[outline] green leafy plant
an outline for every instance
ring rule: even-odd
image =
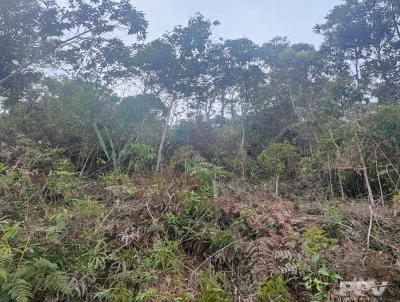
[[[6,171],[7,167],[7,165],[5,163],[1,162],[0,163],[0,174],[4,173]]]
[[[304,251],[308,256],[312,256],[319,253],[329,247],[329,246],[337,243],[337,239],[327,237],[324,230],[320,228],[316,227],[312,227],[305,230],[305,232],[301,235],[300,242]]]
[[[129,162],[127,166],[129,168],[125,170],[125,172],[129,172],[129,170],[133,164],[133,160],[130,151],[133,141],[129,140],[123,144],[122,148],[118,149],[116,143],[113,139],[108,128],[104,126],[104,130],[106,138],[104,138],[104,134],[102,134],[96,122],[94,122],[93,127],[98,139],[98,141],[107,159],[111,164],[114,172],[124,172],[124,167],[124,162],[128,160]]]
[[[157,156],[156,151],[150,146],[146,144],[142,143],[136,143],[131,146],[132,157],[134,160],[134,171],[138,173],[145,170],[146,166],[148,166],[152,163],[153,163]],[[128,171],[132,168],[128,166]]]
[[[325,250],[330,246],[337,243],[337,240],[326,236],[325,231],[317,227],[307,228],[301,236],[300,241],[303,249],[308,259],[299,262],[298,264],[299,268],[304,274],[305,287],[314,293],[313,300],[316,301],[325,301],[327,293],[332,284],[336,283],[342,278],[338,274],[328,269],[328,268],[319,254]]]
[[[281,302],[290,302],[294,300],[288,288],[286,281],[281,278],[277,277],[270,277],[260,284],[259,291],[259,302],[274,302],[272,301]]]
[[[216,251],[234,243],[237,239],[233,232],[229,230],[216,230],[211,232],[211,244],[212,248]]]
[[[316,268],[306,274],[304,278],[306,288],[314,293],[313,300],[316,301],[326,301],[326,296],[328,291],[332,284],[336,283],[342,279],[340,275],[336,273],[331,271],[324,265],[319,264],[320,260],[316,253],[312,259],[313,264]]]
[[[77,173],[61,170],[62,171],[56,170],[50,172],[42,189],[43,198],[48,201],[61,201],[66,203],[70,202],[74,195],[73,196],[74,191],[78,186],[80,180],[79,179]]]
[[[297,162],[297,152],[296,148],[292,145],[287,143],[273,143],[263,150],[257,158],[257,160],[262,169],[267,176],[271,176],[274,180],[275,184],[275,192],[277,196],[279,192],[279,183],[280,179],[285,173],[289,173],[293,167]]]
[[[139,292],[140,285],[140,281],[137,273],[133,271],[129,271],[124,268],[122,272],[112,276],[109,287],[106,289],[99,291],[93,297],[102,301],[127,302],[132,301],[136,301],[137,296]]]
[[[177,272],[180,270],[180,265],[179,258],[180,254],[179,247],[179,241],[171,241],[167,239],[162,240],[158,240],[155,244],[150,257],[151,259],[151,264],[153,269],[160,269],[164,271],[171,270]]]
[[[64,272],[58,270],[57,265],[43,258],[36,258],[34,259],[20,264],[15,271],[3,272],[3,276],[4,282],[0,286],[0,297],[4,297],[4,301],[10,301],[14,300],[20,302],[28,302],[34,297],[40,297],[46,293],[57,293],[72,297],[74,291],[70,285],[70,280]]]
[[[210,275],[204,274],[200,276],[199,283],[201,291],[201,295],[195,301],[202,302],[233,302],[233,298],[223,289],[224,283],[224,278],[222,274],[215,273]]]
[[[106,265],[108,261],[115,259],[115,255],[113,253],[109,253],[107,249],[107,243],[102,239],[98,239],[94,247],[88,247],[86,251],[79,256],[77,260],[77,269],[93,276],[96,276],[100,272],[104,271]]]

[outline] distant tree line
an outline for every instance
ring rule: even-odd
[[[347,0],[335,7],[326,17],[325,23],[316,25],[314,30],[325,38],[319,50],[307,43],[291,44],[287,38],[278,37],[259,45],[246,38],[230,40],[217,40],[211,35],[217,23],[197,14],[184,26],[178,26],[154,41],[145,41],[147,23],[143,14],[132,6],[128,0],[69,0],[67,7],[60,7],[54,0],[0,0],[0,98],[3,109],[0,131],[6,142],[19,133],[50,145],[64,148],[84,175],[103,169],[113,169],[121,172],[162,171],[170,159],[186,148],[198,153],[212,163],[242,177],[254,180],[273,180],[275,193],[307,192],[314,197],[316,191],[330,197],[366,197],[373,203],[379,201],[383,203],[399,196],[400,94],[400,2],[393,0]],[[118,38],[123,33],[135,36],[139,41],[129,44]],[[120,87],[133,88],[135,95],[121,97]]]

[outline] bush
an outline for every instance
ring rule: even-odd
[[[305,230],[305,232],[301,235],[300,242],[304,251],[307,255],[312,256],[321,252],[327,248],[331,245],[337,243],[337,240],[326,236],[325,231],[317,227],[312,227]]]

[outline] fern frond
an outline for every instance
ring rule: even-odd
[[[11,298],[13,300],[17,302],[28,302],[31,300],[32,296],[32,286],[27,280],[17,278],[12,280],[10,279],[8,283],[4,286],[3,287],[3,291],[7,292],[7,293]]]
[[[6,270],[2,269],[0,269],[0,284],[4,284],[8,281],[9,275],[9,274]]]
[[[94,296],[95,299],[99,299],[101,301],[113,301],[115,297],[114,291],[115,289],[113,288],[109,288],[111,289],[105,289],[96,293]]]
[[[0,288],[0,302],[11,302],[10,296],[9,296],[7,292],[6,292]]]
[[[68,296],[72,296],[73,294],[73,289],[70,284],[70,280],[66,274],[62,272],[58,271],[57,271],[47,275],[46,279],[45,284],[46,289],[53,291],[59,292],[63,294]]]

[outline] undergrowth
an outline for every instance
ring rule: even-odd
[[[166,301],[231,302],[239,297],[256,301],[295,301],[305,291],[316,301],[324,301],[333,287],[348,273],[340,267],[331,265],[331,256],[343,243],[349,231],[342,228],[346,214],[339,203],[329,205],[319,224],[298,223],[292,225],[281,218],[290,207],[289,201],[273,197],[266,191],[260,191],[243,196],[238,184],[227,186],[221,179],[222,173],[198,158],[191,164],[186,164],[187,173],[183,171],[174,178],[162,177],[158,175],[132,176],[118,172],[103,173],[91,178],[81,177],[59,150],[44,152],[27,150],[23,161],[13,166],[2,164],[0,174],[0,301],[10,302],[47,301]],[[285,255],[299,270],[286,272],[284,264],[272,263],[269,257],[275,253]],[[282,243],[275,240],[280,236],[285,239]]]

